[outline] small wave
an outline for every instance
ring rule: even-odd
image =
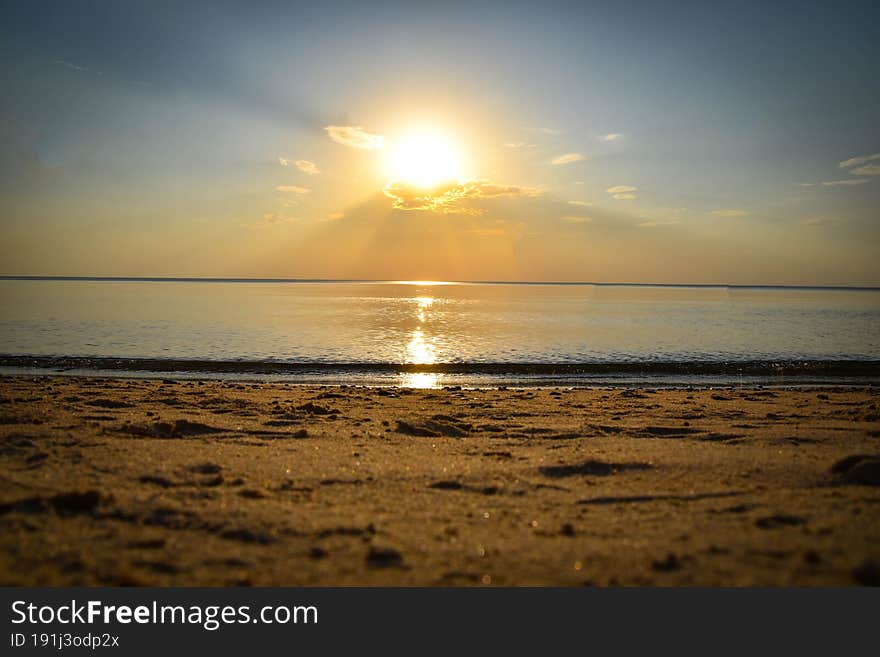
[[[320,375],[421,373],[521,377],[555,377],[570,378],[599,376],[656,377],[668,376],[781,377],[880,378],[880,360],[787,360],[713,361],[645,361],[562,363],[486,363],[478,362],[419,364],[397,363],[353,363],[205,360],[56,356],[0,355],[0,367],[17,369],[179,373],[292,375]]]

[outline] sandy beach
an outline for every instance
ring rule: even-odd
[[[734,585],[877,585],[880,574],[880,390],[872,387],[780,389],[407,389],[57,376],[1,378],[0,386],[0,583],[7,585]]]

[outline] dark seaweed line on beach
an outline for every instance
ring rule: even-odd
[[[564,375],[579,376],[602,375],[665,375],[704,376],[719,375],[772,376],[880,377],[880,360],[720,361],[613,362],[571,363],[446,363],[424,364],[392,363],[352,363],[202,360],[57,356],[0,355],[0,367],[65,370],[69,369],[142,372],[183,372],[275,374],[382,373],[421,373],[511,375]]]

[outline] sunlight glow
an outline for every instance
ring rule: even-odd
[[[403,138],[392,142],[386,165],[388,174],[392,180],[404,181],[418,187],[430,188],[449,181],[459,181],[463,176],[460,155],[452,142],[440,133],[412,133]]]

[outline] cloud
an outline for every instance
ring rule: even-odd
[[[367,132],[360,126],[335,126],[331,125],[324,128],[330,138],[336,142],[354,148],[368,150],[375,150],[384,148],[384,136],[373,134]]]
[[[301,171],[310,175],[316,175],[320,173],[318,166],[313,162],[306,160],[291,160],[291,159],[279,156],[278,161],[281,166],[288,167],[292,165],[299,169]]]
[[[745,210],[737,209],[721,209],[719,210],[714,210],[710,213],[717,217],[742,217],[749,216],[750,212]]]
[[[637,227],[647,228],[662,227],[676,225],[680,223],[679,221],[675,220],[648,220],[636,224]]]
[[[624,135],[617,133],[610,133],[599,137],[603,141],[609,142],[614,141],[622,137]]]
[[[393,200],[393,208],[403,210],[418,210],[446,214],[465,214],[476,215],[483,214],[483,210],[466,206],[466,201],[504,197],[539,197],[544,193],[540,188],[510,185],[501,185],[487,180],[477,179],[460,182],[449,182],[429,189],[418,187],[402,181],[391,181],[384,189],[384,194]]]
[[[531,149],[536,148],[534,144],[527,143],[527,142],[518,141],[516,142],[507,142],[503,144],[504,147],[513,150],[518,150]]]
[[[300,171],[309,175],[317,175],[321,172],[317,165],[313,162],[306,160],[296,160],[294,163],[295,165]]]
[[[807,226],[836,225],[843,223],[841,219],[832,217],[815,217],[811,218],[805,219],[800,223]]]
[[[633,192],[637,191],[636,187],[625,185],[618,185],[607,189],[606,192],[612,195],[615,200],[632,200],[638,198]]]
[[[286,223],[290,223],[296,220],[290,217],[286,217],[273,213],[264,214],[260,223],[267,225],[272,225]]]
[[[87,71],[88,69],[84,67],[62,60],[55,60],[54,63],[76,71],[79,72]]]
[[[877,154],[854,157],[839,163],[839,168],[847,168],[868,163],[869,161],[880,160],[880,153]]]
[[[571,200],[567,202],[570,205],[580,207],[587,207],[593,205],[591,204],[593,203],[584,201],[578,200]]]
[[[869,164],[880,159],[880,153],[874,154],[854,157],[840,162],[838,166],[844,169],[850,169],[849,173],[853,175],[870,176],[880,175],[880,164]],[[820,183],[827,186],[834,184],[848,184],[842,181],[831,181]],[[854,182],[849,184],[863,184]]]
[[[586,158],[580,153],[569,153],[558,156],[551,161],[551,164],[556,165],[563,165],[575,162],[584,160]]]
[[[686,217],[690,211],[687,207],[661,207],[643,210],[639,214],[638,219],[639,221],[634,225],[639,228],[645,228],[666,227],[682,224],[682,219]]]
[[[560,218],[564,221],[570,223],[579,224],[592,223],[592,217],[586,216],[581,216],[567,215]]]
[[[863,166],[858,167],[851,170],[850,173],[854,175],[866,175],[871,176],[880,175],[880,165],[868,164]]]
[[[282,192],[293,193],[302,195],[307,194],[311,191],[307,188],[296,186],[277,186],[276,189],[277,191]]]
[[[819,183],[823,186],[829,187],[836,186],[851,186],[864,184],[870,181],[866,179],[845,179],[847,180],[825,181]]]

